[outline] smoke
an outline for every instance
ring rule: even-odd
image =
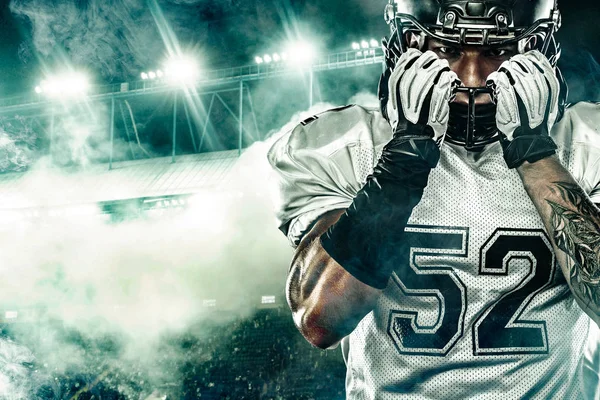
[[[0,171],[9,172],[16,172],[24,170],[32,163],[35,157],[37,135],[32,125],[32,121],[18,116],[12,120],[4,118],[0,119]]]
[[[22,62],[28,63],[37,55],[45,69],[50,70],[67,65],[85,69],[104,81],[121,82],[136,79],[141,71],[161,67],[162,58],[167,56],[171,43],[163,43],[165,28],[173,32],[182,49],[200,55],[205,59],[215,56],[215,62],[222,57],[222,48],[234,55],[227,60],[240,58],[239,49],[246,49],[250,42],[264,36],[261,32],[273,31],[276,24],[273,8],[253,1],[246,2],[205,0],[135,0],[113,1],[95,0],[73,1],[65,0],[49,2],[42,0],[11,0],[10,10],[17,17],[27,22],[31,30],[30,39],[23,42],[19,51]],[[155,20],[150,10],[156,9],[155,4],[160,9],[168,26],[163,26]],[[232,15],[236,15],[236,29],[226,23],[215,23],[206,21],[230,21]],[[248,56],[242,55],[244,61],[248,62]]]
[[[26,171],[37,163],[41,165],[40,159],[48,156],[45,161],[56,166],[84,168],[92,164],[108,162],[111,152],[114,160],[127,159],[127,153],[131,151],[132,143],[125,141],[118,131],[111,146],[109,139],[110,125],[110,114],[109,105],[101,102],[86,102],[69,104],[64,103],[59,113],[56,109],[40,110],[41,117],[16,115],[11,118],[0,117],[0,173]],[[146,156],[154,156],[152,150],[144,152]],[[45,113],[53,115],[44,117]]]
[[[66,61],[80,67],[86,66],[105,77],[115,77],[130,74],[140,69],[141,65],[149,65],[154,44],[159,39],[141,1],[112,1],[108,2],[98,1],[72,2],[68,1],[50,2],[31,0],[16,0],[11,2],[10,7],[13,14],[27,18],[31,24],[32,43],[25,42],[24,46],[31,45],[35,48],[34,54],[39,54],[47,62],[61,65]]]
[[[156,55],[167,55],[160,34],[144,0],[106,1],[101,0],[73,1],[13,0],[10,4],[10,10],[15,15],[29,21],[31,28],[31,41],[23,42],[20,52],[27,62],[33,53],[41,56],[45,67],[72,65],[85,68],[108,80],[124,81],[138,75],[140,71],[158,67]],[[193,38],[191,45],[203,41],[206,33],[205,24],[197,20],[194,6],[215,6],[215,1],[177,1],[178,8],[170,7],[170,2],[162,2],[172,29],[184,38]],[[227,8],[222,4],[219,9]],[[27,47],[33,46],[33,51]]]
[[[350,98],[348,102],[350,104],[356,104],[364,107],[375,108],[380,108],[380,102],[378,97],[371,93],[366,91],[362,91],[354,95]]]
[[[218,306],[225,305],[229,310],[225,315],[242,317],[251,314],[263,295],[274,294],[281,302],[284,298],[284,284],[292,253],[286,239],[276,228],[272,201],[271,168],[265,155],[273,142],[304,118],[332,106],[321,104],[306,112],[297,114],[282,128],[271,133],[266,141],[253,144],[238,160],[224,186],[219,191],[198,193],[185,211],[157,218],[138,219],[117,224],[108,224],[97,216],[76,215],[72,217],[6,220],[0,229],[0,278],[3,283],[0,300],[5,310],[18,310],[18,322],[10,330],[11,339],[0,338],[0,399],[57,398],[73,394],[57,380],[61,375],[79,376],[82,388],[93,386],[89,380],[98,376],[116,392],[131,397],[147,394],[160,385],[175,380],[176,372],[165,366],[166,359],[173,363],[184,357],[180,348],[168,345],[165,338],[184,332],[195,323],[226,323],[228,317],[216,314],[204,306],[204,299],[216,299]],[[30,202],[42,205],[65,187],[77,188],[77,177],[39,164],[23,177],[28,183]]]
[[[561,57],[559,65],[565,77],[569,90],[568,101],[574,103],[580,101],[600,101],[600,66],[597,61],[590,52],[582,49],[573,49],[569,51],[565,51],[565,55]]]
[[[54,164],[60,166],[66,166],[75,165],[84,167],[92,163],[105,161],[106,156],[109,152],[109,143],[105,140],[106,134],[109,130],[109,109],[104,103],[95,103],[92,108],[82,104],[78,105],[67,111],[53,117],[52,128],[52,136],[51,157]],[[117,143],[116,148],[120,150],[117,154],[124,150],[123,143]]]
[[[0,372],[0,398],[7,399],[15,399],[26,398],[30,387],[28,366],[34,361],[34,357],[30,350],[9,340],[0,340],[0,364],[2,367],[2,372]]]

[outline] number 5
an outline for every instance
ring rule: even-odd
[[[462,228],[441,228],[408,226],[405,231],[405,242],[401,252],[409,255],[408,263],[402,262],[395,272],[394,279],[405,295],[412,297],[431,308],[430,299],[435,297],[438,313],[437,320],[427,325],[419,325],[417,319],[419,306],[415,306],[412,310],[391,310],[388,323],[388,333],[393,340],[396,347],[401,354],[432,355],[444,356],[463,335],[466,306],[466,287],[451,267],[437,266],[421,267],[417,260],[422,256],[467,257],[468,229]]]

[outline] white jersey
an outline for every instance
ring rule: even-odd
[[[550,241],[542,222],[516,171],[507,169],[499,143],[488,145],[482,153],[467,152],[464,148],[446,143],[442,148],[439,165],[432,171],[422,199],[413,212],[406,230],[405,262],[398,266],[376,306],[341,343],[347,368],[346,391],[348,399],[495,399],[544,398],[564,399],[585,397],[581,380],[586,341],[590,333],[590,320],[577,305],[557,264]],[[278,141],[270,151],[268,158],[280,177],[281,205],[277,215],[292,245],[296,246],[302,236],[324,212],[349,206],[375,165],[382,148],[391,138],[391,129],[378,111],[357,106],[350,106],[323,113],[304,122]],[[600,105],[581,103],[566,110],[565,116],[552,131],[562,162],[596,203],[600,203]]]

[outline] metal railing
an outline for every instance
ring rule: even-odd
[[[300,72],[313,72],[366,66],[383,63],[383,53],[381,49],[369,49],[364,51],[350,51],[330,54],[320,57],[309,66],[300,67],[284,63],[257,64],[238,67],[205,71],[202,79],[197,82],[196,88],[217,86],[249,81],[260,80],[285,76]],[[140,80],[136,81],[113,84],[92,86],[87,97],[91,99],[99,100],[117,97],[123,97],[162,92],[173,90],[173,86],[162,80]],[[0,98],[0,113],[11,112],[43,105],[52,102],[42,94],[32,93],[6,98]]]

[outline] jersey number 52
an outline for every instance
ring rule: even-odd
[[[418,324],[418,310],[391,310],[388,322],[388,332],[399,352],[403,354],[445,356],[465,334],[464,327],[468,304],[466,286],[454,270],[442,262],[450,257],[467,258],[469,231],[465,228],[452,228],[407,226],[405,240],[408,259],[397,267],[393,279],[405,295],[416,300],[421,296],[437,303],[437,320],[426,324]],[[489,305],[476,316],[472,325],[473,355],[516,354],[543,354],[548,352],[546,321],[527,321],[521,317],[534,297],[550,284],[554,278],[555,262],[551,244],[543,230],[497,229],[479,250],[479,263],[478,276],[493,280],[494,275],[500,279],[509,275],[511,262],[517,260],[529,264],[529,273],[506,289],[496,301]],[[425,259],[429,260],[426,267],[420,264]],[[439,265],[434,261],[439,258]]]

